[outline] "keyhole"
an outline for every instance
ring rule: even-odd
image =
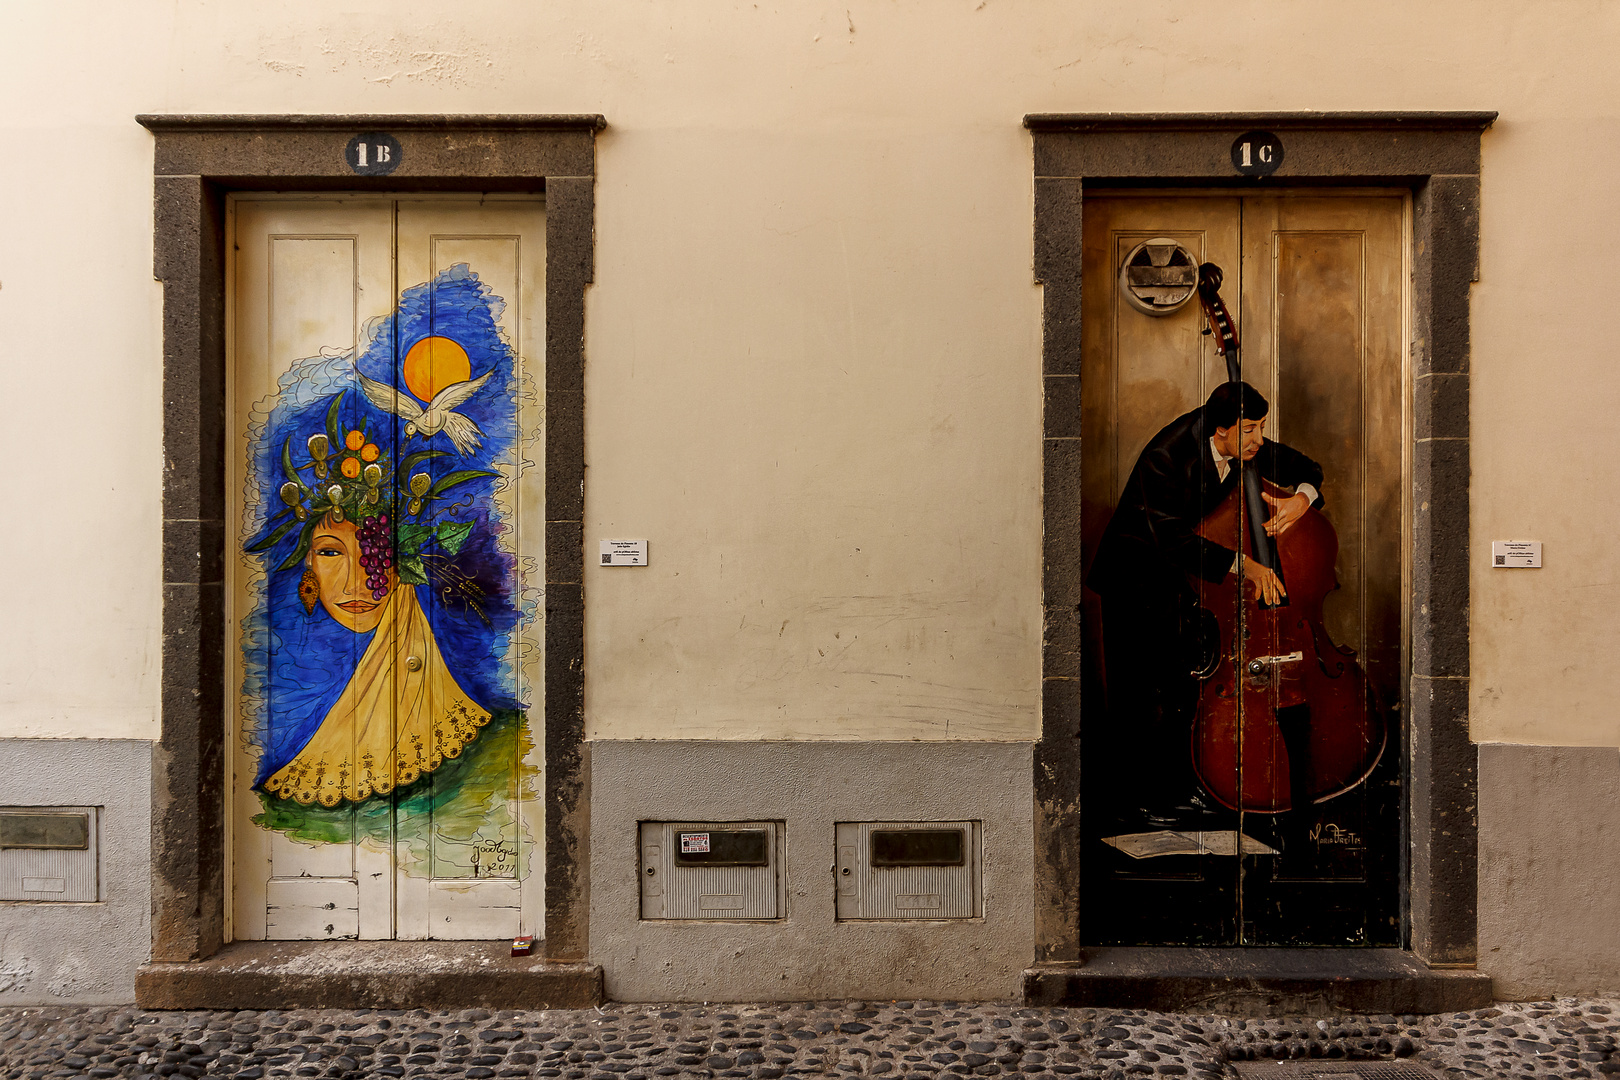
[[[650,866],[646,868],[646,874],[650,877],[655,876],[656,871],[654,867]]]

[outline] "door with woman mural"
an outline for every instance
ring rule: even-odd
[[[1082,544],[1087,586],[1081,606],[1085,667],[1082,736],[1083,859],[1079,892],[1084,941],[1098,945],[1387,945],[1401,943],[1402,799],[1400,704],[1404,681],[1404,471],[1407,203],[1401,191],[1103,192],[1087,189],[1083,223]]]
[[[540,671],[542,632],[544,209],[540,200],[493,197],[256,196],[234,198],[229,209],[227,518],[228,692],[231,710],[232,939],[487,939],[541,932]]]

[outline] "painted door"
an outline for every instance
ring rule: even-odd
[[[1091,944],[1398,944],[1401,866],[1399,715],[1402,675],[1405,198],[1397,194],[1276,193],[1259,196],[1088,191],[1084,221],[1083,548],[1088,584],[1081,610],[1086,666],[1082,766],[1084,858],[1080,887],[1083,937]],[[1228,386],[1228,368],[1197,298],[1167,314],[1146,314],[1127,301],[1128,258],[1144,241],[1173,240],[1191,256],[1185,269],[1141,269],[1133,280],[1155,286],[1185,277],[1195,263],[1215,263],[1224,273],[1220,294],[1237,327],[1244,391]],[[1283,516],[1285,606],[1253,601],[1264,575],[1242,556],[1241,476],[1246,469],[1266,477],[1264,517]]]
[[[481,939],[541,932],[540,688],[542,620],[544,209],[538,200],[482,198],[258,197],[232,200],[229,226],[228,609],[232,714],[232,937],[239,939]]]

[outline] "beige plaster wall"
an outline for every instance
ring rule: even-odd
[[[160,292],[150,279],[150,148],[134,112],[604,112],[613,126],[600,141],[596,281],[588,302],[588,538],[647,536],[650,568],[588,571],[587,710],[595,737],[1031,738],[1036,729],[1040,641],[1039,289],[1031,282],[1030,144],[1018,121],[1028,111],[1495,108],[1504,116],[1485,141],[1482,279],[1474,297],[1475,728],[1481,739],[1616,745],[1619,511],[1609,495],[1620,466],[1604,260],[1620,238],[1616,41],[1620,6],[1603,2],[1111,3],[856,0],[823,5],[694,0],[498,2],[455,8],[412,0],[302,0],[271,6],[176,0],[112,4],[68,0],[1,9],[0,130],[11,166],[0,173],[0,324],[8,329],[4,496],[11,527],[0,531],[0,736],[152,736],[157,699]],[[1543,539],[1547,568],[1515,573],[1485,569],[1490,538]]]

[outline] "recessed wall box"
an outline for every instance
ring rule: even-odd
[[[837,823],[836,828],[836,912],[838,920],[922,920],[974,918],[982,914],[980,859],[980,823],[961,820],[957,822],[877,822]]]
[[[98,900],[98,807],[0,807],[0,901],[92,902]]]
[[[768,920],[780,918],[785,906],[780,862],[782,823],[757,820],[753,822],[705,823],[641,822],[640,827],[641,918],[646,919],[686,920]]]

